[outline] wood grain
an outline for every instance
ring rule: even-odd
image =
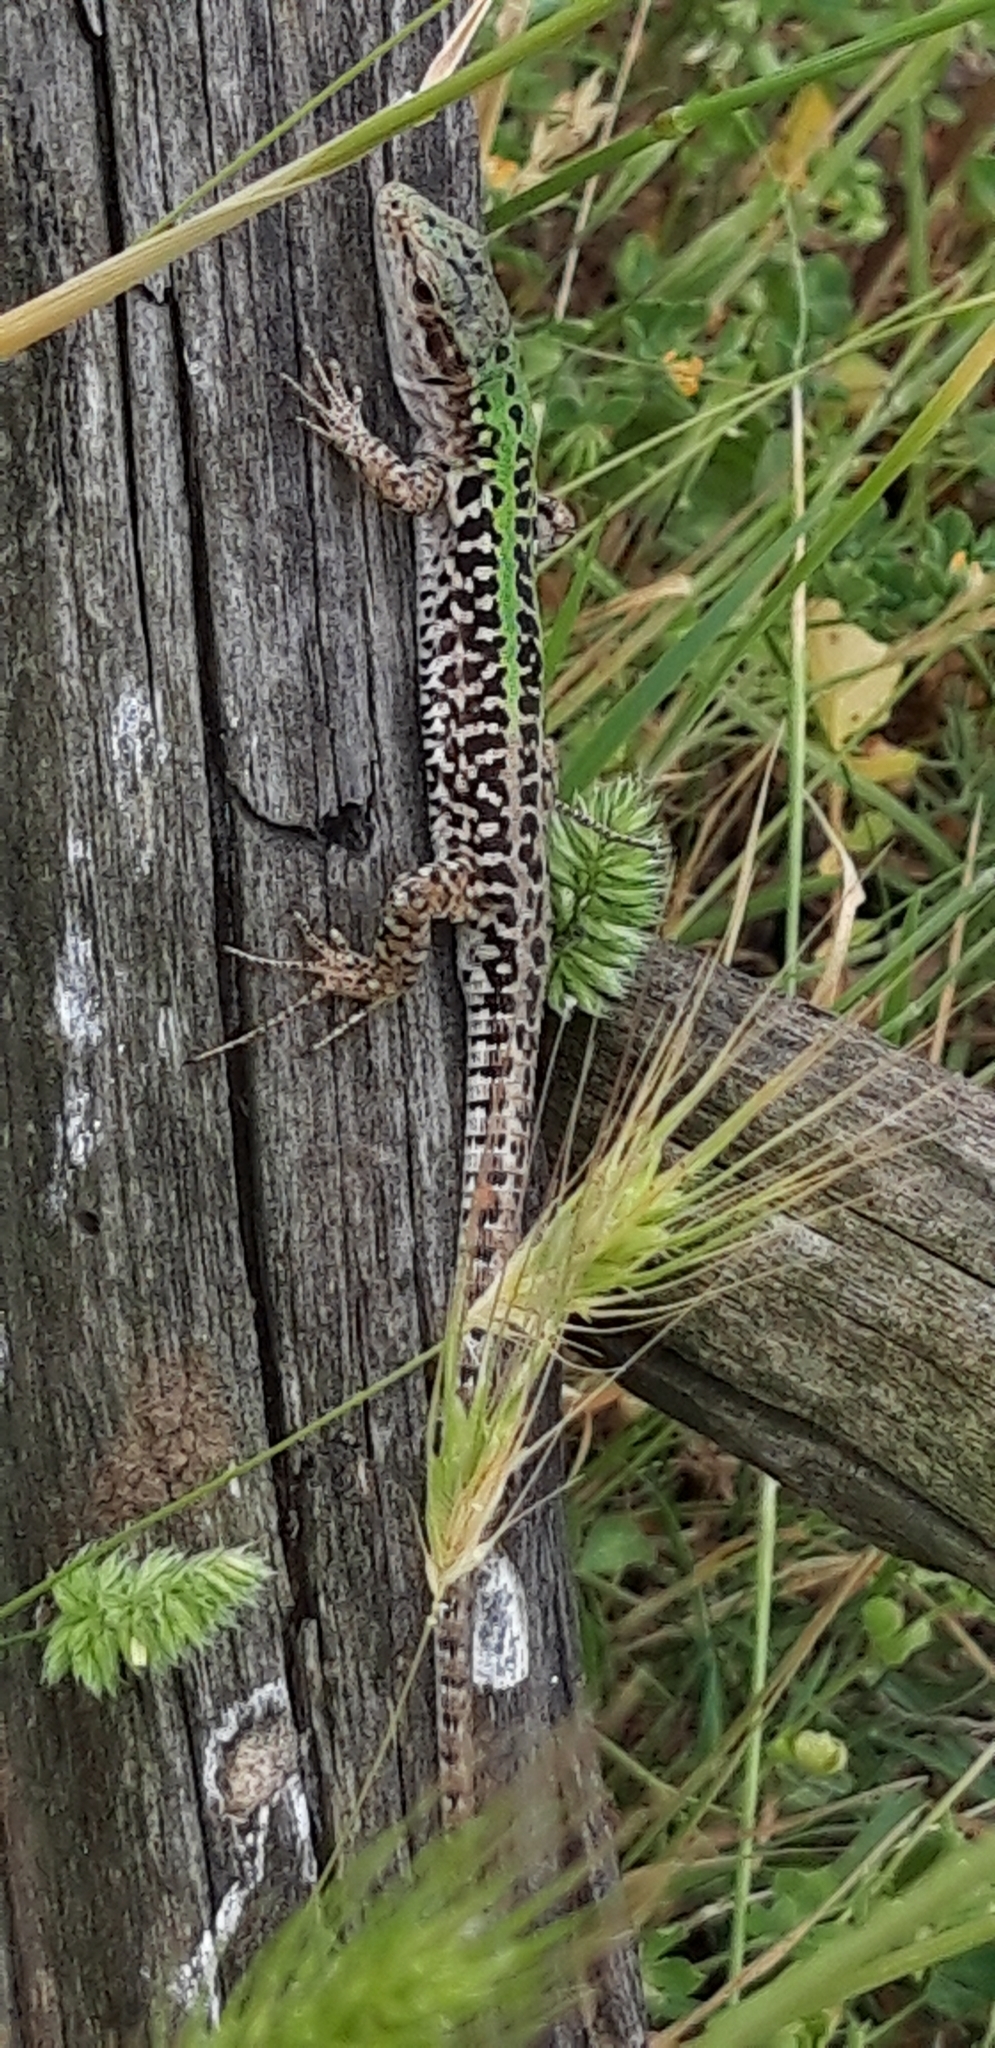
[[[820,1047],[817,1063],[755,1126],[756,1138],[786,1131],[785,1161],[813,1148],[829,1167],[856,1164],[803,1215],[783,1218],[730,1272],[707,1275],[705,1298],[690,1303],[664,1337],[648,1343],[626,1377],[644,1397],[785,1481],[857,1534],[995,1593],[995,1396],[990,1365],[995,1341],[995,1103],[986,1091],[888,1047],[858,1026],[840,1025],[805,1004],[768,994],[743,975],[712,966],[705,986],[701,959],[671,946],[660,946],[635,997],[598,1027],[589,1049],[586,1026],[574,1026],[561,1049],[550,1094],[546,1141],[557,1148],[585,1073],[577,1127],[578,1148],[590,1143],[622,1069],[667,1020],[699,1003],[686,1072],[690,1083],[745,1022],[748,1037],[685,1134],[694,1140],[812,1044]],[[615,1369],[633,1354],[632,1342],[600,1340],[601,1358]],[[793,1124],[818,1110],[806,1136],[790,1139]]]
[[[187,1056],[285,1004],[297,982],[233,967],[224,946],[296,956],[292,910],[368,943],[387,883],[428,854],[416,704],[412,535],[301,429],[281,372],[300,373],[304,342],[340,355],[377,431],[408,440],[386,363],[371,257],[371,198],[385,174],[402,175],[466,215],[476,207],[476,144],[465,106],[371,161],[204,250],[11,365],[3,387],[6,658],[2,692],[3,1242],[5,1399],[4,1582],[16,1592],[76,1547],[321,1412],[421,1350],[439,1334],[454,1259],[462,1117],[463,1016],[445,934],[416,992],[317,1058],[307,1048],[329,1021],[314,1011],[229,1058],[191,1068]],[[274,1563],[273,1590],[253,1618],[169,1681],[129,1683],[115,1702],[41,1690],[34,1653],[10,1661],[5,1789],[15,2048],[86,2048],[146,2040],[154,2011],[172,2016],[199,1991],[217,1999],[343,1836],[418,1643],[428,1603],[419,1536],[425,1394],[419,1374],[169,1533],[194,1545],[244,1540]],[[303,11],[274,0],[183,0],[172,8],[45,9],[10,0],[0,25],[13,116],[3,133],[6,304],[22,299],[128,242],[417,9],[415,0],[318,0]],[[577,1687],[572,1600],[558,1515],[533,1523],[522,1557],[536,1601],[537,1674],[518,1750],[569,1709]],[[427,1665],[362,1815],[367,1831],[403,1814],[435,1779],[434,1713]],[[417,83],[445,28],[438,22],[346,90],[257,166],[293,156]],[[642,2039],[632,1962],[619,1955],[603,2002],[618,2042]]]

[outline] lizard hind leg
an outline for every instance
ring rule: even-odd
[[[324,995],[347,998],[365,1005],[379,1004],[399,996],[415,982],[429,950],[433,922],[461,923],[475,915],[477,891],[473,863],[458,859],[435,861],[397,879],[387,895],[371,954],[363,954],[351,947],[340,932],[334,931],[322,939],[298,913],[294,918],[312,958],[301,964],[302,970],[317,977]]]
[[[270,971],[289,972],[307,977],[310,983],[305,993],[281,1011],[237,1037],[190,1057],[196,1064],[253,1042],[286,1021],[300,1010],[325,999],[344,998],[362,1006],[356,1014],[315,1042],[312,1051],[320,1050],[361,1022],[368,1010],[395,999],[414,983],[429,949],[433,921],[463,922],[475,915],[479,891],[472,862],[454,859],[430,863],[397,879],[388,894],[371,954],[365,955],[353,948],[336,928],[321,938],[298,911],[292,914],[310,958],[296,959],[263,956],[230,945],[224,949],[233,957]]]

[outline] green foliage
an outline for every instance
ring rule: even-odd
[[[609,1939],[608,1926],[581,1912],[549,1920],[550,1907],[565,1886],[536,1891],[524,1904],[514,1896],[515,1879],[534,1842],[535,1864],[550,1847],[541,1830],[551,1821],[544,1786],[535,1784],[528,1812],[510,1813],[503,1801],[458,1831],[423,1847],[405,1874],[397,1874],[405,1846],[397,1829],[358,1855],[342,1878],[324,1887],[263,1946],[214,2027],[202,2016],[190,2019],[175,2048],[377,2048],[484,2048],[524,2048],[577,1997],[579,1974]]]
[[[813,2012],[816,2038],[842,2048],[844,2017],[855,2041],[883,2010],[848,1962],[847,1929],[864,1927],[882,1903],[908,1899],[934,1871],[951,1879],[940,1916],[895,1951],[895,1976],[915,1975],[912,1953],[921,1935],[920,1984],[907,1987],[911,2003],[928,1980],[961,2016],[984,1977],[995,1871],[989,1864],[969,1900],[956,1861],[964,1848],[959,1826],[930,1810],[934,1790],[946,1800],[960,1781],[991,1853],[984,1817],[995,1794],[995,1760],[978,1776],[977,1712],[985,1713],[990,1683],[942,1623],[990,1613],[991,1603],[953,1580],[888,1560],[816,1634],[801,1662],[795,1646],[817,1621],[821,1586],[828,1592],[852,1561],[840,1533],[785,1501],[776,1553],[770,1628],[770,1684],[761,1767],[761,1833],[755,1846],[745,1923],[748,1961],[774,1952],[799,1971],[836,1954],[833,2008],[819,1989],[790,2023],[801,2041]],[[673,1869],[665,1914],[644,1927],[643,1966],[654,2024],[665,2025],[702,2006],[728,1976],[736,1784],[750,1694],[755,1560],[750,1528],[752,1476],[697,1440],[674,1443],[674,1424],[648,1410],[601,1434],[574,1493],[571,1521],[580,1577],[587,1678],[610,1732],[611,1785],[629,1837],[638,1830],[639,1860]],[[761,2026],[743,2042],[775,2040],[775,2028]],[[945,1960],[931,1957],[926,1933],[945,1945]]]
[[[952,213],[930,188],[929,152],[954,157],[964,92],[952,82],[962,48],[988,62],[988,26],[914,42],[884,71],[826,68],[814,92],[734,109],[729,94],[825,55],[840,37],[886,34],[900,19],[886,0],[872,14],[826,6],[718,5],[685,14],[651,8],[619,118],[619,166],[598,184],[563,317],[537,317],[546,251],[552,303],[566,222],[550,212],[514,237],[505,223],[529,204],[529,185],[499,206],[503,271],[527,324],[528,371],[544,408],[544,461],[582,516],[572,561],[598,537],[586,584],[608,623],[596,631],[593,611],[556,628],[551,703],[568,793],[602,774],[636,769],[656,794],[681,865],[692,855],[705,900],[683,890],[674,936],[718,941],[733,909],[746,823],[729,832],[717,793],[783,732],[766,811],[764,857],[747,905],[743,955],[784,966],[783,942],[800,955],[788,971],[805,984],[805,949],[838,920],[841,886],[809,800],[837,824],[868,892],[839,981],[842,1001],[876,1003],[891,1043],[908,1044],[933,1028],[948,998],[937,965],[954,946],[942,1055],[950,1066],[985,1072],[991,1031],[993,904],[975,898],[955,939],[967,842],[979,878],[995,868],[995,734],[986,646],[995,613],[991,486],[995,457],[987,389],[992,353],[988,140],[956,159]],[[839,604],[842,622],[904,647],[904,669],[889,701],[829,760],[818,720],[788,717],[790,687],[807,660],[789,604],[796,583]],[[538,117],[583,101],[597,63],[601,104],[626,53],[630,15],[620,6],[593,47],[515,75],[496,150],[542,180],[550,165],[532,155]],[[710,92],[718,113],[682,135],[649,134],[663,102],[696,102]],[[633,626],[625,600],[660,587]],[[663,591],[675,573],[691,586],[679,607]],[[974,311],[955,313],[950,286],[956,281]],[[889,745],[900,759],[891,781],[882,756]],[[925,19],[918,8],[900,17],[916,31]],[[630,155],[643,123],[647,149]]]
[[[156,1672],[174,1667],[191,1651],[204,1647],[220,1629],[232,1625],[240,1611],[253,1603],[271,1571],[268,1564],[242,1547],[187,1556],[172,1548],[156,1549],[137,1563],[118,1549],[101,1558],[84,1552],[57,1577],[51,1596],[59,1612],[50,1630],[43,1663],[43,1681],[52,1685],[68,1675],[97,1696],[116,1694],[124,1672]]]
[[[850,534],[817,579],[817,588],[838,599],[846,619],[889,641],[930,623],[963,589],[965,564],[972,561],[987,569],[995,568],[995,527],[976,532],[969,515],[958,507],[946,507],[921,524],[914,534],[880,503]]]
[[[660,2027],[694,2012],[706,1978],[706,1971],[673,1951],[680,1938],[680,1928],[655,1929],[643,1942],[642,1966],[648,2013],[652,2025]]]
[[[845,1743],[837,1736],[823,1729],[805,1728],[792,1735],[781,1734],[771,1746],[770,1758],[772,1762],[784,1763],[789,1769],[803,1777],[822,1779],[836,1776],[846,1770],[848,1757]]]
[[[969,2021],[985,2010],[995,2011],[995,1943],[987,1943],[947,1961],[929,1973],[926,1989],[929,2006],[946,2019]]]
[[[616,1513],[602,1516],[590,1527],[577,1559],[577,1567],[580,1574],[595,1574],[604,1577],[615,1577],[633,1566],[652,1564],[655,1556],[655,1548],[651,1539],[632,1515]]]
[[[902,1604],[891,1597],[881,1595],[865,1602],[860,1613],[871,1645],[873,1657],[883,1667],[896,1668],[906,1662],[909,1656],[926,1647],[930,1640],[932,1631],[929,1621],[923,1615],[908,1625]]]

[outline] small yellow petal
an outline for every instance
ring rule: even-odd
[[[915,781],[922,757],[912,749],[895,745],[873,734],[869,742],[854,758],[854,766],[868,781],[887,786],[908,785]]]
[[[663,364],[674,386],[683,397],[690,398],[696,396],[699,389],[704,365],[703,359],[697,355],[684,359],[678,358],[675,350],[668,350],[663,357]]]
[[[519,173],[520,167],[515,161],[489,154],[484,161],[484,172],[486,183],[490,189],[500,192],[510,190]]]

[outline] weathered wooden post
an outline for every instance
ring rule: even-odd
[[[317,1014],[204,1067],[186,1058],[294,993],[276,979],[236,975],[223,947],[294,951],[292,908],[367,939],[386,884],[427,850],[415,689],[411,536],[301,429],[280,372],[297,369],[303,340],[337,352],[366,388],[372,424],[403,435],[377,315],[370,242],[371,196],[384,167],[370,162],[187,260],[10,365],[4,374],[3,976],[7,1138],[3,1182],[7,1443],[5,1582],[16,1592],[74,1549],[292,1429],[424,1348],[439,1332],[455,1253],[463,1026],[447,936],[413,995],[314,1059]],[[419,1375],[167,1533],[194,1546],[250,1541],[276,1566],[272,1591],[249,1622],[167,1682],[135,1682],[99,1705],[69,1686],[42,1692],[34,1652],[7,1660],[7,1946],[16,2048],[144,2041],[151,2010],[222,1993],[343,1833],[417,1645],[428,1601],[418,1537],[425,1391]],[[282,13],[267,0],[214,0],[163,10],[54,10],[10,0],[0,28],[12,103],[3,162],[8,225],[3,302],[13,304],[128,242],[399,23],[387,0]],[[571,1603],[556,1513],[529,1521],[518,1562],[542,1605],[522,1748],[568,1707],[576,1685]],[[405,1812],[435,1776],[431,1675],[426,1663],[362,1817],[367,1830]],[[473,208],[477,149],[465,106],[400,145],[391,168],[464,212]],[[328,134],[416,83],[440,34],[438,23],[350,88],[318,118]],[[641,2038],[631,1962],[619,1955],[605,1974],[606,2040]]]

